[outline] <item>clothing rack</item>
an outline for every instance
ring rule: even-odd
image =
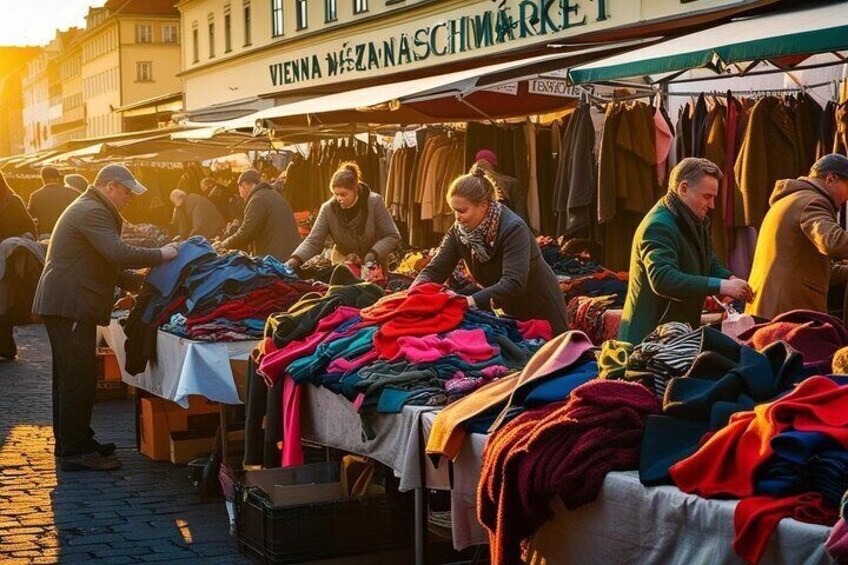
[[[591,100],[606,104],[607,103],[657,97],[697,97],[701,95],[717,97],[729,94],[736,96],[763,96],[804,92],[813,89],[834,84],[840,82],[839,80],[830,80],[819,83],[797,87],[770,89],[729,90],[721,91],[695,92],[688,91],[682,92],[669,92],[665,90],[655,89],[645,86],[639,86],[645,89],[644,92],[620,97],[615,96],[611,97],[600,96],[582,86],[581,101],[584,94]],[[640,88],[634,85],[630,88]]]

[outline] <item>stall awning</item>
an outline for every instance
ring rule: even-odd
[[[575,67],[568,74],[573,83],[586,83],[647,76],[703,67],[715,62],[727,64],[746,61],[756,61],[791,56],[807,55],[848,49],[848,3],[844,1],[795,10],[740,19],[729,23]]]
[[[242,118],[218,123],[186,123],[190,126],[212,128],[207,131],[253,128],[259,121],[268,120],[277,125],[303,125],[353,123],[425,123],[442,120],[456,120],[483,119],[487,116],[500,117],[546,112],[565,104],[562,98],[537,96],[524,92],[490,101],[484,115],[474,109],[475,104],[467,105],[455,99],[481,90],[480,85],[485,82],[487,88],[493,86],[491,77],[509,77],[504,79],[511,81],[521,80],[533,75],[564,68],[642,44],[648,39],[596,45],[527,58],[471,69],[384,85],[368,87],[289,103],[251,114]],[[429,103],[417,105],[423,95]]]

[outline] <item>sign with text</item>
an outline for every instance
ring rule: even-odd
[[[535,94],[571,98],[579,98],[581,91],[580,87],[569,86],[567,81],[562,79],[536,79],[529,81],[528,90],[530,94]]]

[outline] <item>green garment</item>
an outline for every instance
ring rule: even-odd
[[[659,325],[673,321],[686,322],[696,328],[700,326],[701,311],[706,297],[719,292],[721,280],[728,278],[733,274],[723,266],[712,251],[709,239],[705,241],[699,236],[710,231],[708,225],[699,230],[693,228],[693,223],[669,207],[668,196],[656,204],[641,222],[635,234],[632,246],[628,291],[618,335],[619,340],[638,344]]]

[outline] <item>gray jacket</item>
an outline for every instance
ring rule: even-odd
[[[284,197],[264,182],[255,186],[248,197],[244,213],[244,219],[237,232],[223,242],[223,246],[229,249],[238,249],[251,252],[256,256],[270,255],[281,261],[287,261],[300,241],[296,220],[291,207]]]
[[[566,309],[563,295],[555,275],[544,259],[530,229],[516,213],[504,207],[492,257],[485,264],[475,260],[469,247],[461,242],[455,224],[446,234],[436,255],[415,282],[430,282],[443,283],[448,280],[460,260],[464,262],[475,281],[483,288],[473,295],[476,305],[484,309],[495,307],[502,309],[507,315],[523,320],[538,319],[550,321],[555,336],[567,330]]]
[[[224,218],[211,200],[199,194],[187,194],[185,201],[181,206],[175,207],[172,222],[183,239],[187,239],[198,234],[210,240],[220,235],[226,226]]]
[[[110,318],[116,284],[130,288],[138,279],[121,269],[155,266],[162,261],[160,250],[134,247],[124,243],[120,237],[123,221],[118,211],[107,198],[94,188],[90,188],[66,209],[55,226],[48,248],[44,270],[38,285],[33,305],[33,312],[45,316],[59,316],[78,321],[108,325]]]
[[[355,217],[347,220],[341,207],[332,199],[322,205],[314,225],[309,235],[292,254],[303,263],[323,251],[327,236],[331,237],[339,253],[346,255],[354,253],[363,259],[369,252],[373,252],[379,262],[384,263],[390,253],[400,245],[400,233],[394,221],[389,213],[381,196],[373,192],[365,185],[361,185],[362,198],[367,198],[366,204]]]

